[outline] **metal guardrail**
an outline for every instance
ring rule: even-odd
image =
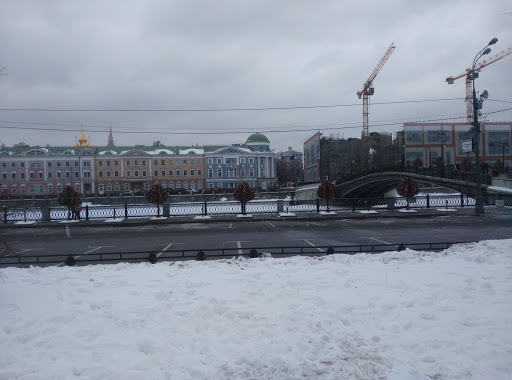
[[[155,263],[159,261],[209,260],[244,257],[253,258],[269,256],[274,257],[307,256],[324,256],[335,254],[353,255],[360,253],[378,254],[390,251],[402,251],[408,248],[415,250],[432,251],[440,251],[448,248],[453,245],[473,242],[464,242],[443,242],[384,244],[325,246],[256,247],[248,248],[216,248],[197,250],[175,250],[162,252],[154,251],[116,252],[95,253],[84,255],[70,255],[64,254],[44,255],[40,254],[4,256],[0,258],[0,267],[8,267],[12,266],[23,267],[34,265],[48,266],[53,265],[66,266],[121,262],[146,262]]]
[[[125,204],[123,205],[101,206],[87,206],[82,209],[81,219],[92,220],[123,218],[149,218],[157,216],[157,205],[131,205]],[[165,205],[169,210],[169,216],[229,215],[240,214],[241,208],[238,202],[228,201],[223,202],[172,203]],[[339,198],[329,201],[329,209],[338,212],[346,212],[360,210],[405,208],[408,201],[404,198]],[[475,202],[474,198],[461,195],[423,196],[417,196],[409,199],[409,208],[417,208],[466,207],[474,206]],[[23,221],[41,221],[43,217],[43,208],[10,208],[4,207],[2,213],[3,223]],[[316,199],[299,201],[289,200],[283,200],[283,212],[304,213],[313,213],[327,210],[327,205],[325,201]],[[279,208],[277,200],[263,201],[250,201],[247,205],[247,213],[254,214],[276,214]],[[512,194],[488,194],[483,201],[488,205],[494,205],[497,199],[503,200],[503,206],[512,206]],[[49,212],[49,221],[60,221],[68,219],[68,210],[64,207],[50,207]],[[164,206],[160,206],[160,215],[164,215]]]

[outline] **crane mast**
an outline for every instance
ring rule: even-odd
[[[363,133],[362,138],[364,143],[367,143],[369,139],[369,125],[368,121],[369,107],[369,96],[374,95],[374,89],[372,85],[373,81],[395,49],[394,43],[392,43],[388,49],[375,68],[370,76],[364,84],[362,90],[357,93],[359,99],[363,98]]]
[[[453,84],[455,80],[466,77],[466,95],[465,99],[466,107],[467,123],[472,125],[473,121],[473,105],[472,101],[473,83],[473,75],[472,68],[467,68],[465,73],[459,75],[455,77],[448,77],[445,81],[449,84]],[[487,59],[482,61],[475,66],[475,73],[477,73],[483,68],[511,54],[512,54],[512,48],[508,48],[507,50],[504,50],[493,56]]]

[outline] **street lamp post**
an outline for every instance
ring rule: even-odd
[[[505,162],[504,158],[505,154],[505,147],[508,147],[508,139],[507,141],[506,139],[502,141],[502,173],[505,173]]]
[[[478,107],[479,105],[477,101],[475,85],[475,80],[478,75],[475,71],[475,67],[478,60],[484,55],[489,54],[491,50],[488,46],[495,44],[498,40],[497,38],[493,38],[483,49],[476,54],[473,62],[471,75],[473,84],[473,107],[474,119],[473,123],[474,129],[474,143],[475,159],[476,171],[475,210],[475,214],[484,214],[482,193],[481,192],[481,179],[480,156],[480,146],[479,142],[480,130],[480,125],[478,121]]]

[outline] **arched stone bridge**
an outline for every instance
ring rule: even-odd
[[[382,197],[387,192],[396,188],[405,178],[409,178],[420,184],[431,184],[449,188],[458,191],[471,197],[475,196],[476,187],[476,183],[472,182],[430,176],[404,172],[383,172],[371,174],[337,185],[339,198],[365,198]],[[488,185],[481,184],[481,188],[484,198],[493,191],[488,189]]]

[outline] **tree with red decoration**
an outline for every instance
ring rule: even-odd
[[[159,206],[165,202],[168,198],[168,194],[166,190],[159,184],[155,184],[148,192],[146,195],[147,200],[151,203],[156,203],[157,205],[157,217],[160,217],[160,210]]]
[[[324,180],[319,186],[317,190],[317,196],[322,199],[326,201],[327,208],[327,212],[329,212],[329,201],[337,195],[337,189],[335,185],[329,180]]]
[[[254,194],[255,196],[253,189],[245,182],[243,182],[235,189],[234,194],[234,198],[240,202],[241,204],[241,211],[243,215],[246,215],[246,203],[254,199]]]
[[[418,157],[414,160],[413,165],[416,170],[416,172],[419,167],[423,167],[423,160],[422,162],[421,158]]]
[[[400,196],[406,197],[407,201],[407,210],[409,210],[409,197],[413,197],[419,193],[419,189],[416,183],[412,180],[408,178],[406,178],[403,182],[398,185],[397,190],[396,188],[397,192]]]
[[[73,209],[78,205],[81,203],[80,195],[70,186],[66,186],[63,191],[59,194],[58,199],[58,203],[62,206],[64,206],[68,208],[68,218],[66,219],[70,220],[71,218],[71,209]]]

